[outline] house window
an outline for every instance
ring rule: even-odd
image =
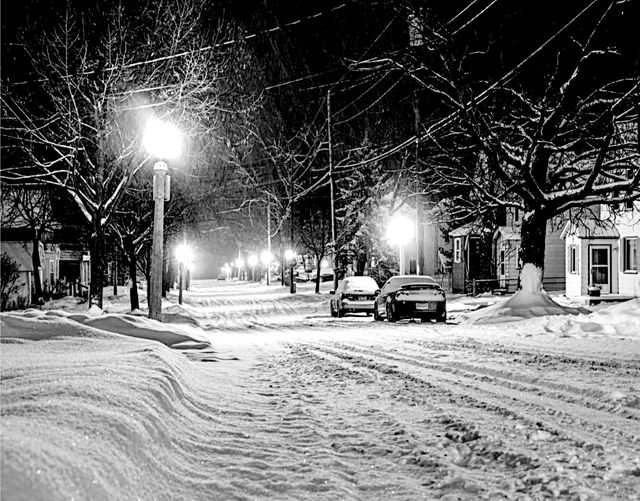
[[[461,262],[462,244],[462,239],[460,238],[455,238],[453,242],[454,244],[454,253],[453,251],[454,257],[454,262],[458,263]]]
[[[638,272],[638,258],[637,245],[638,237],[628,237],[623,239],[623,272]]]
[[[500,254],[500,270],[499,272],[501,276],[504,276],[505,274],[505,250],[503,249],[501,249]]]
[[[577,245],[570,245],[569,250],[569,272],[574,274],[578,274],[578,252]]]
[[[519,208],[515,208],[514,211],[514,222],[517,223],[520,221],[520,215]]]

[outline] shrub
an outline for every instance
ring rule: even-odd
[[[19,287],[16,283],[20,275],[19,264],[15,261],[6,253],[2,253],[0,265],[1,274],[0,283],[0,311],[4,311],[8,306],[10,296],[16,292]]]

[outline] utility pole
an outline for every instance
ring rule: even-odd
[[[293,253],[294,251],[294,193],[293,170],[293,166],[290,161],[290,167],[289,171],[290,181],[290,248]],[[289,265],[290,293],[292,294],[296,292],[296,286],[294,282],[294,257],[291,255]]]
[[[327,92],[327,118],[328,140],[329,164],[330,197],[330,209],[331,231],[331,247],[333,255],[332,254],[333,280],[334,291],[338,286],[338,277],[337,273],[338,255],[336,247],[335,208],[334,198],[335,186],[335,181],[333,173],[332,148],[331,123],[331,88]]]
[[[414,123],[416,140],[415,143],[415,167],[416,171],[415,176],[415,188],[416,192],[415,197],[415,210],[416,208],[415,225],[416,253],[416,274],[421,276],[422,268],[420,264],[421,256],[421,235],[420,201],[418,194],[419,190],[418,173],[419,146],[420,128],[420,115],[418,95],[417,91],[414,91]]]
[[[269,286],[271,277],[270,275],[271,265],[270,259],[271,253],[271,226],[270,203],[270,199],[267,202],[267,249],[270,262],[266,263],[267,268],[266,279],[267,286]]]

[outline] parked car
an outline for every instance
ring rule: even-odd
[[[434,319],[438,322],[446,322],[446,295],[441,286],[432,278],[428,276],[412,275],[400,275],[389,278],[382,288],[375,301],[374,319],[380,321],[386,318],[390,323],[406,318]]]
[[[226,275],[224,274],[218,274],[217,279],[218,280],[226,280]]]
[[[332,295],[330,302],[330,311],[332,316],[337,317],[341,317],[348,313],[364,312],[369,315],[374,312],[374,301],[379,291],[378,285],[371,277],[365,276],[352,276],[341,280],[336,291],[329,291]]]

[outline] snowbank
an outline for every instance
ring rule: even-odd
[[[72,324],[76,323],[102,331],[114,333],[120,336],[127,336],[157,341],[169,347],[198,349],[212,346],[209,339],[201,329],[195,326],[186,324],[168,326],[145,317],[125,314],[105,314],[97,307],[83,313],[57,310],[51,310],[45,311],[30,309],[23,312],[13,312],[2,315],[2,328],[0,336],[22,338],[38,340],[69,335],[77,335],[84,330],[73,329]]]
[[[512,296],[484,309],[479,310],[465,315],[467,322],[479,324],[500,323],[510,322],[552,315],[569,315],[588,314],[589,310],[582,308],[574,308],[561,305],[554,301],[549,295],[544,292],[536,293],[523,290],[519,290]]]

